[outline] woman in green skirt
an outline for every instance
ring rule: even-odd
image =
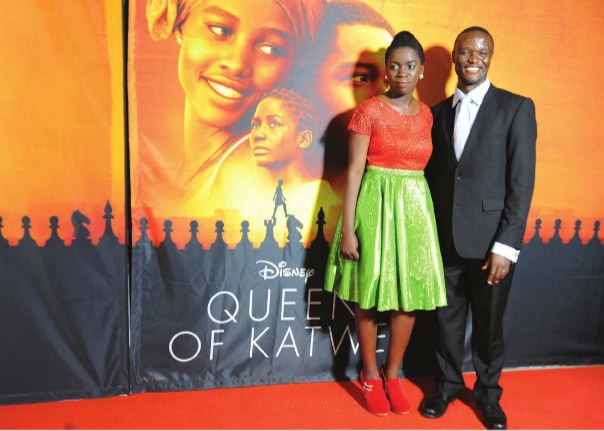
[[[386,51],[386,78],[389,88],[386,93],[368,99],[358,106],[350,123],[349,160],[342,214],[337,224],[327,264],[325,290],[337,293],[340,298],[356,303],[355,318],[363,366],[360,375],[368,410],[375,415],[385,415],[390,411],[401,414],[409,413],[410,403],[403,391],[399,373],[415,320],[414,310],[430,310],[446,305],[444,278],[431,197],[423,172],[432,151],[431,130],[433,119],[429,107],[413,97],[414,89],[423,76],[425,56],[421,44],[410,32],[404,31],[397,34]],[[377,333],[376,311],[390,311],[389,328],[390,332],[386,363],[378,368],[376,357]]]

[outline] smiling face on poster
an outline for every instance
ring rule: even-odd
[[[203,1],[193,7],[185,21],[174,31],[180,47],[178,70],[179,79],[186,96],[187,109],[191,109],[196,121],[218,129],[229,128],[245,115],[257,102],[263,93],[277,85],[282,85],[287,79],[294,57],[294,35],[292,25],[285,12],[276,2],[232,1]],[[262,5],[261,20],[257,18]]]
[[[240,1],[181,0],[159,1],[149,0],[145,11],[151,38],[158,40],[174,37],[178,45],[178,78],[184,93],[183,126],[183,158],[172,168],[174,173],[169,180],[163,196],[158,192],[150,203],[156,214],[173,217],[211,216],[221,207],[208,201],[219,168],[234,149],[247,142],[251,117],[261,96],[272,88],[284,86],[291,76],[310,56],[316,31],[323,13],[324,4],[322,0],[300,0]]]
[[[362,101],[384,91],[384,49],[391,41],[393,30],[388,21],[368,4],[352,0],[325,2],[318,0],[296,1],[277,0],[266,2],[231,0],[225,2],[199,1],[148,1],[146,17],[151,37],[156,40],[174,38],[178,46],[178,79],[184,94],[183,125],[183,158],[171,168],[169,177],[157,171],[162,163],[150,167],[150,175],[161,181],[145,201],[157,217],[173,219],[178,225],[178,218],[203,217],[209,219],[224,210],[229,210],[233,218],[224,220],[227,225],[247,216],[252,226],[262,227],[264,218],[271,215],[261,213],[262,204],[246,205],[246,201],[262,201],[261,186],[268,179],[285,178],[284,190],[291,195],[300,195],[300,184],[314,182],[311,193],[305,189],[305,198],[296,198],[298,214],[305,212],[303,225],[312,226],[321,207],[334,219],[341,203],[343,168],[330,160],[333,154],[346,159],[347,149],[336,141],[347,138],[346,127],[339,128],[343,138],[323,140],[330,122],[341,113],[350,112]],[[316,131],[299,144],[281,147],[292,149],[291,156],[279,162],[279,174],[267,175],[267,168],[277,164],[269,159],[277,155],[275,151],[266,151],[250,133],[249,124],[256,110],[266,108],[258,103],[262,95],[285,84],[309,100],[309,108],[318,113]],[[257,191],[242,197],[241,187],[235,188],[240,175]],[[261,240],[264,229],[256,229],[252,235],[256,243]],[[286,240],[287,231],[284,227],[278,235],[280,244]],[[306,244],[310,239],[308,227],[303,236]],[[326,230],[333,229],[333,219]]]

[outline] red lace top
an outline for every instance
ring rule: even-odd
[[[367,159],[368,165],[393,169],[412,170],[424,170],[432,151],[431,129],[433,122],[432,113],[427,105],[420,101],[420,110],[415,115],[405,115],[398,112],[377,97],[373,97],[361,103],[356,109],[348,127],[348,131],[353,131],[370,137]]]

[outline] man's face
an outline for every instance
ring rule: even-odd
[[[456,43],[452,55],[452,60],[455,66],[455,70],[458,77],[458,83],[463,92],[467,92],[478,86],[486,80],[493,52],[493,43],[491,37],[483,32],[475,31],[461,34]]]
[[[316,80],[322,109],[321,117],[329,121],[339,114],[353,109],[361,102],[371,97],[381,93],[385,90],[384,77],[385,73],[384,52],[392,40],[390,33],[383,29],[361,24],[339,25],[330,52],[318,71]]]

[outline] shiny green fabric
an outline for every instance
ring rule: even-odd
[[[339,249],[341,238],[341,215],[338,221],[327,264],[324,290],[337,293],[342,299],[358,303],[364,310],[376,307],[378,311],[397,310],[411,311],[416,310],[429,310],[446,305],[444,274],[435,223],[433,205],[428,186],[422,171],[396,170],[368,166],[362,181],[357,202],[355,218],[355,229],[359,242],[360,261],[345,260],[340,257]]]

